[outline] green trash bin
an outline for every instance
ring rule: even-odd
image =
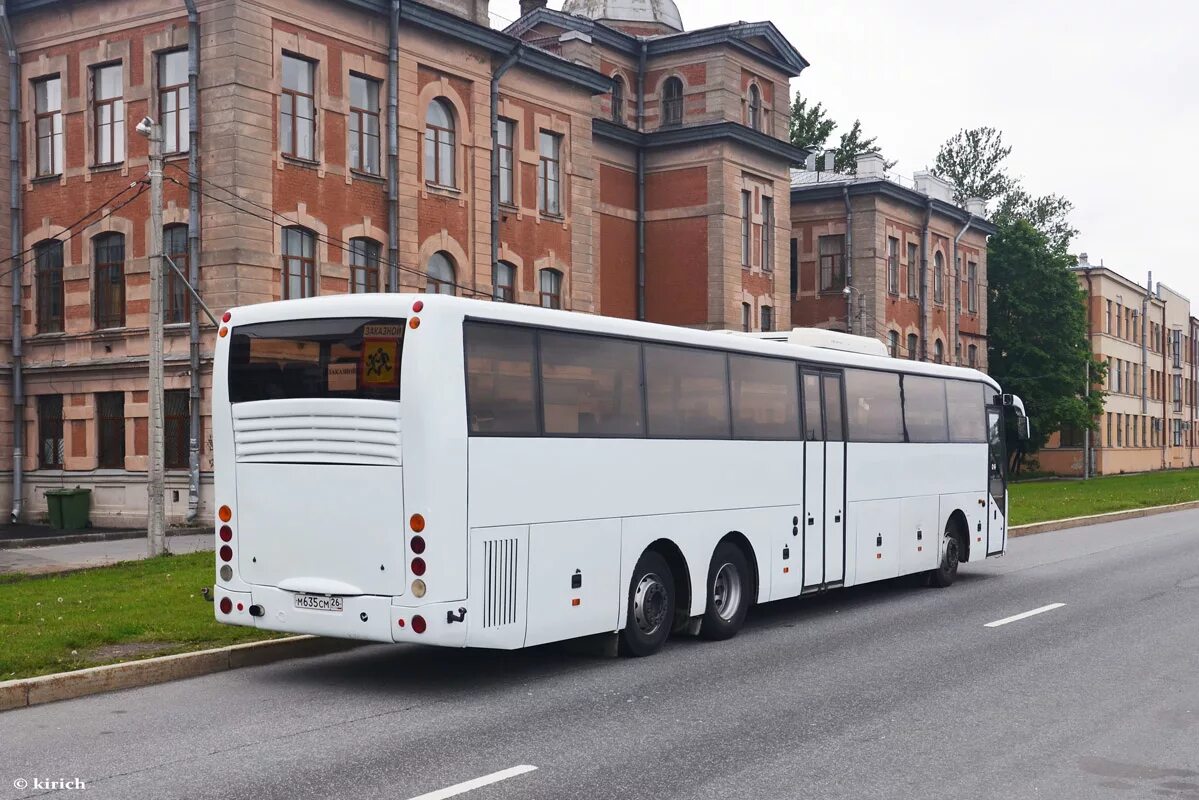
[[[51,524],[54,528],[69,530],[76,530],[88,527],[89,523],[90,501],[90,489],[77,488],[73,489],[50,490],[46,492]]]

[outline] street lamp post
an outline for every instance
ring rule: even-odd
[[[163,142],[161,126],[146,116],[137,127],[137,132],[149,139],[150,224],[149,249],[150,280],[149,285],[149,372],[148,513],[147,530],[149,555],[154,556],[166,553],[165,521],[165,494],[163,388],[164,381],[163,272],[162,184],[163,178]]]

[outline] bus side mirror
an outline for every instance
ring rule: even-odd
[[[1022,415],[1017,418],[1017,426],[1019,438],[1023,441],[1027,442],[1031,439],[1030,422],[1028,417]]]
[[[1001,404],[1006,407],[1014,406],[1014,395],[1009,393],[1005,393],[1001,395]]]

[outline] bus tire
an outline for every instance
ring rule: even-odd
[[[656,551],[648,550],[639,558],[630,582],[626,622],[620,638],[622,652],[626,655],[637,657],[649,656],[661,649],[670,634],[674,619],[675,603],[674,577],[665,558]]]
[[[717,547],[710,564],[707,582],[707,600],[699,635],[708,640],[724,640],[734,637],[742,626],[749,607],[751,587],[749,565],[742,550],[727,540]]]
[[[945,588],[953,584],[956,578],[959,562],[961,544],[959,536],[952,522],[947,525],[943,540],[941,561],[937,568],[928,572],[929,585],[939,588]]]

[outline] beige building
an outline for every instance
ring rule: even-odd
[[[1104,410],[1093,433],[1070,428],[1053,435],[1045,448],[1037,455],[1041,469],[1063,475],[1083,475],[1087,452],[1090,456],[1090,475],[1113,474],[1195,466],[1196,462],[1196,371],[1199,367],[1195,352],[1199,323],[1191,314],[1189,299],[1160,282],[1151,290],[1105,266],[1091,264],[1083,253],[1075,270],[1086,297],[1091,348],[1097,359],[1107,363]]]

